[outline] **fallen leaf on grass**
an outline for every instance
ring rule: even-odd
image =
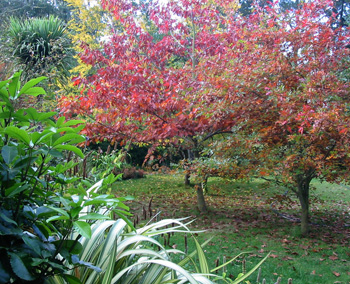
[[[316,273],[314,269],[311,273],[311,275],[315,275]]]
[[[283,239],[282,242],[283,243],[287,244],[292,242],[287,239]]]
[[[330,260],[334,260],[333,261],[338,259],[339,258],[335,255],[333,255],[329,257]]]
[[[337,277],[339,277],[341,274],[337,272],[333,271],[332,273]]]
[[[281,259],[285,261],[288,260],[293,260],[293,258],[288,256],[284,257]]]
[[[270,253],[270,257],[275,258],[279,257],[277,256],[279,255],[271,254]]]

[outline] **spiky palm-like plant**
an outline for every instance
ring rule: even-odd
[[[23,20],[16,18],[11,18],[8,33],[10,39],[12,54],[20,67],[23,71],[22,76],[26,78],[30,78],[44,75],[48,77],[52,89],[54,84],[58,82],[63,83],[70,76],[69,70],[74,66],[73,51],[71,42],[66,33],[66,25],[61,19],[51,16],[47,18],[35,18]]]

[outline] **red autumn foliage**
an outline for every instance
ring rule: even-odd
[[[161,141],[174,142],[189,140],[194,144],[223,132],[235,133],[228,142],[224,141],[218,155],[230,155],[235,149],[244,152],[245,158],[253,161],[244,171],[245,176],[253,171],[261,175],[276,176],[293,189],[298,196],[302,206],[303,233],[307,233],[309,186],[312,179],[319,176],[333,182],[349,173],[350,126],[348,106],[349,82],[342,74],[348,67],[349,45],[349,30],[345,28],[332,29],[332,0],[307,1],[296,10],[283,12],[273,3],[263,8],[259,7],[247,18],[240,17],[231,6],[232,1],[177,0],[161,4],[154,1],[144,5],[121,0],[102,0],[102,5],[111,11],[118,22],[112,36],[104,45],[102,50],[92,50],[86,45],[80,59],[96,68],[95,74],[80,80],[83,90],[80,96],[63,98],[61,102],[62,111],[67,115],[77,115],[95,118],[89,121],[84,132],[93,142],[106,138],[113,142],[129,140],[150,142]]]

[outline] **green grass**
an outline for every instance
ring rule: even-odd
[[[196,237],[202,242],[210,237],[214,238],[205,248],[209,262],[214,268],[218,257],[221,263],[224,257],[228,259],[243,251],[249,252],[245,258],[247,270],[255,265],[263,257],[270,251],[272,256],[262,265],[262,277],[266,279],[266,283],[275,283],[278,276],[282,277],[282,284],[287,282],[288,277],[293,279],[293,284],[334,283],[350,283],[350,228],[344,225],[350,223],[350,190],[347,186],[324,183],[317,181],[313,183],[311,210],[312,223],[310,238],[300,238],[299,224],[291,222],[272,212],[271,204],[281,212],[298,217],[299,207],[297,200],[291,192],[284,198],[285,189],[261,180],[256,180],[249,182],[228,181],[217,178],[211,178],[208,183],[209,193],[206,197],[210,212],[204,215],[200,214],[196,207],[196,196],[193,187],[185,187],[182,174],[153,174],[143,179],[122,181],[115,184],[115,192],[117,196],[131,195],[135,197],[134,201],[129,204],[132,212],[141,225],[147,222],[150,216],[149,205],[153,216],[159,210],[161,218],[189,216],[196,219],[193,228],[207,230]],[[228,266],[228,273],[236,276],[241,270],[243,258]],[[169,245],[184,249],[184,236],[171,236]],[[251,283],[256,283],[256,274],[250,279]],[[189,240],[189,251],[193,244]]]

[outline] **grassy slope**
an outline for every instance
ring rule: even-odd
[[[323,225],[313,225],[310,238],[299,238],[299,225],[274,214],[271,209],[271,203],[281,212],[291,214],[296,217],[299,209],[298,204],[292,193],[288,193],[287,197],[283,196],[285,190],[267,182],[257,180],[245,183],[212,178],[209,181],[209,193],[206,197],[210,210],[209,214],[201,215],[196,208],[196,199],[194,188],[183,186],[183,176],[178,174],[149,175],[144,179],[123,181],[115,184],[115,191],[118,196],[131,195],[135,197],[135,201],[130,204],[132,211],[141,224],[146,222],[144,215],[145,211],[149,220],[149,203],[152,197],[151,211],[153,215],[157,210],[162,211],[161,218],[190,216],[197,219],[194,224],[195,228],[208,230],[197,237],[202,241],[210,237],[214,238],[205,249],[213,268],[217,257],[221,260],[224,256],[228,259],[243,251],[251,252],[245,258],[247,269],[255,263],[268,252],[272,252],[271,257],[263,264],[262,275],[268,283],[275,283],[278,276],[282,276],[282,283],[287,283],[288,278],[293,278],[293,284],[325,283],[350,283],[350,227],[345,227],[344,223],[350,224],[350,189],[345,186],[340,186],[317,182],[313,184],[311,209],[312,213],[312,221]],[[242,259],[228,267],[228,273],[235,275],[240,272]],[[170,238],[170,245],[176,245],[184,250],[184,241],[183,236]],[[250,281],[255,284],[256,275]]]

